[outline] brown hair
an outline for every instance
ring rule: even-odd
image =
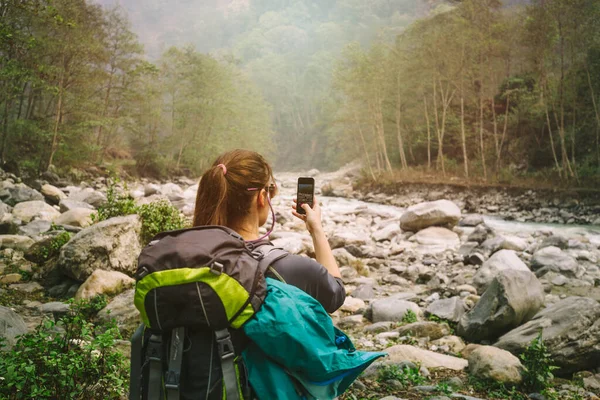
[[[193,226],[215,225],[230,226],[244,216],[249,210],[253,196],[257,196],[261,189],[265,189],[274,180],[271,167],[260,154],[247,150],[238,149],[222,154],[202,176],[199,184],[196,201]],[[250,188],[256,188],[258,191],[249,191]],[[272,191],[271,196],[276,195]]]

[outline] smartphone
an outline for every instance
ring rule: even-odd
[[[304,209],[300,206],[303,204],[308,204],[311,208],[313,207],[314,191],[314,184],[315,186],[314,178],[310,177],[298,177],[297,194],[297,213],[304,215],[305,213]]]

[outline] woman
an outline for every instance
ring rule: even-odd
[[[258,228],[266,223],[270,210],[274,217],[270,199],[278,194],[271,168],[262,156],[255,152],[244,150],[234,150],[220,156],[202,177],[198,189],[193,226],[220,225],[228,227],[240,234],[250,246],[255,248],[268,242],[265,235],[261,238]],[[292,205],[292,214],[304,221],[313,241],[317,261],[296,255],[289,255],[273,263],[272,267],[276,273],[275,277],[301,289],[319,301],[328,312],[335,312],[345,301],[345,292],[338,267],[321,224],[321,210],[315,198],[313,209],[305,204],[301,205],[307,215],[302,215],[297,212],[296,205]],[[214,352],[214,347],[210,346],[212,333],[199,329],[188,333],[191,344],[184,353],[182,381],[187,383],[182,386],[181,395],[183,399],[197,398],[199,392],[203,393],[201,399],[220,399],[222,395],[220,363],[211,356]],[[245,339],[242,332],[232,332],[234,345],[237,356],[243,350]]]

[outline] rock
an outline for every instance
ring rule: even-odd
[[[120,272],[114,271],[106,271],[99,269],[93,272],[79,288],[75,296],[76,299],[89,299],[101,294],[111,295],[118,294],[132,287],[135,283],[134,279]]]
[[[395,237],[401,233],[401,230],[397,223],[393,223],[385,226],[385,227],[373,233],[372,238],[377,242],[381,242],[387,240],[391,240]]]
[[[467,307],[463,300],[459,297],[451,297],[453,298],[437,300],[433,302],[427,307],[426,312],[431,315],[433,315],[441,319],[446,320],[453,322],[458,322],[466,311]]]
[[[14,206],[19,203],[25,202],[38,201],[44,201],[44,196],[40,192],[25,185],[25,184],[20,183],[15,185],[4,186],[4,188],[0,190],[0,200],[9,205]]]
[[[460,221],[458,226],[474,227],[483,223],[484,223],[484,220],[483,216],[476,214],[471,214],[464,216]]]
[[[332,251],[332,253],[339,266],[348,266],[354,264],[352,263],[356,261],[356,258],[349,253],[345,248],[337,248]]]
[[[50,303],[43,304],[39,307],[39,311],[44,314],[53,314],[56,320],[63,315],[67,314],[71,308],[70,304],[59,302],[48,302]]]
[[[363,315],[358,314],[360,315],[353,315],[342,318],[339,323],[339,327],[343,329],[346,328],[354,328],[363,325],[364,321],[364,319]]]
[[[372,308],[373,322],[389,321],[400,322],[409,310],[413,311],[418,317],[422,315],[422,312],[418,305],[412,302],[400,299],[396,297],[392,297],[390,298],[385,298],[377,300],[372,303]]]
[[[472,352],[468,360],[469,370],[470,374],[480,379],[489,380],[496,382],[514,385],[521,383],[522,379],[523,367],[519,359],[509,352],[492,346],[481,346]]]
[[[409,361],[429,369],[443,368],[458,371],[462,371],[469,365],[467,360],[433,352],[408,345],[395,345],[383,351],[389,354],[389,358],[384,363],[395,363]]]
[[[345,312],[354,313],[360,312],[360,311],[365,309],[366,305],[364,301],[358,298],[350,297],[352,296],[347,296],[345,300],[343,305],[341,306],[340,310]]]
[[[548,247],[557,247],[562,250],[566,250],[569,246],[569,241],[566,237],[559,235],[552,235],[543,239],[542,243],[538,246],[538,250]]]
[[[22,335],[28,332],[27,326],[20,316],[9,308],[0,305],[0,337],[4,338],[6,346],[3,350],[10,350],[16,342],[19,335]]]
[[[415,241],[434,252],[440,252],[450,248],[455,248],[459,246],[460,240],[456,233],[445,228],[439,227],[430,227],[418,232],[418,233],[411,237],[410,241]]]
[[[362,284],[356,289],[351,293],[352,297],[357,298],[363,300],[370,300],[375,298],[376,297],[373,285],[367,284]]]
[[[117,325],[121,331],[129,337],[133,332],[141,323],[141,318],[139,313],[134,304],[134,289],[130,289],[117,296],[103,309],[98,314],[98,318],[103,321],[107,322],[113,319],[116,320]]]
[[[9,289],[14,290],[15,290],[26,293],[32,293],[40,291],[44,290],[43,289],[43,288],[39,283],[35,282],[29,282],[27,283],[21,283],[13,284],[9,286]]]
[[[68,197],[68,200],[73,200],[79,202],[83,202],[88,204],[96,208],[106,204],[107,200],[106,196],[102,193],[94,190],[90,188],[88,188],[73,194]]]
[[[475,252],[470,254],[464,258],[464,263],[468,265],[482,265],[486,260],[485,256],[479,252]]]
[[[62,214],[57,218],[53,221],[57,225],[65,225],[79,227],[84,228],[90,226],[92,223],[92,215],[97,212],[88,208],[76,208],[68,211]]]
[[[22,275],[18,273],[11,273],[0,277],[0,284],[11,284],[19,282],[22,280]]]
[[[400,336],[405,336],[409,335],[413,337],[423,338],[426,337],[430,340],[434,340],[439,339],[450,334],[450,329],[448,325],[444,324],[440,324],[435,322],[429,321],[424,321],[420,322],[417,322],[405,325],[398,328],[395,331],[400,333]]]
[[[160,186],[156,184],[151,183],[144,185],[144,196],[147,197],[157,194],[160,194]]]
[[[30,222],[34,219],[40,219],[48,221],[52,221],[60,215],[58,211],[43,201],[24,201],[26,202],[21,202],[16,205],[13,210],[13,215],[26,223]]]
[[[542,330],[542,336],[555,365],[560,366],[560,374],[569,374],[583,370],[589,370],[600,367],[600,303],[594,299],[582,297],[568,297],[541,311],[530,321],[506,334],[499,339],[495,346],[509,351],[514,354],[520,354]]]
[[[487,287],[499,272],[507,270],[525,271],[530,272],[528,267],[523,263],[514,251],[510,250],[500,250],[491,256],[481,267],[473,277],[473,282],[479,293],[483,293]]]
[[[505,236],[501,248],[504,249],[509,250],[513,250],[517,252],[521,252],[526,250],[528,246],[528,244],[526,240],[519,237],[513,236]]]
[[[422,203],[409,207],[400,219],[400,225],[403,230],[414,232],[433,226],[455,227],[461,217],[461,211],[453,202],[446,200],[439,200],[437,201]]]
[[[559,247],[550,246],[537,251],[534,254],[531,263],[532,268],[540,276],[549,271],[556,272],[571,278],[577,278],[581,277],[584,271],[579,265],[576,259],[564,252]]]
[[[431,344],[436,346],[439,348],[447,348],[447,351],[454,354],[460,354],[465,347],[465,343],[460,337],[451,335],[452,336],[446,336],[442,338],[432,341]]]
[[[382,321],[380,322],[374,323],[365,327],[364,327],[363,331],[367,333],[377,333],[389,331],[394,324],[393,322],[389,321]]]
[[[41,192],[45,199],[51,204],[59,205],[60,201],[67,198],[64,192],[52,185],[47,184],[42,186]]]
[[[0,248],[4,249],[7,248],[23,251],[25,251],[31,247],[35,242],[33,239],[27,236],[13,235],[0,235]]]
[[[137,258],[141,250],[139,239],[141,223],[137,215],[112,218],[86,228],[74,236],[66,245],[62,247],[58,261],[59,268],[67,275],[79,281],[85,281],[95,270],[100,269],[108,271],[116,271],[133,274],[137,265]]]
[[[280,247],[292,254],[299,254],[306,253],[310,248],[309,244],[307,243],[308,237],[304,235],[298,234],[294,234],[296,235],[276,239],[272,240],[272,244],[276,247]]]
[[[545,299],[543,287],[534,274],[529,271],[504,270],[499,272],[476,305],[474,309],[462,317],[457,327],[458,334],[471,342],[494,339],[530,320],[541,308]]]
[[[31,237],[36,237],[43,233],[44,233],[50,230],[52,225],[51,221],[41,220],[35,220],[24,226],[19,227],[18,234],[25,235]]]
[[[491,233],[491,229],[484,225],[480,225],[475,228],[475,230],[468,236],[467,241],[470,242],[475,242],[479,244],[483,243],[488,237]]]
[[[68,199],[65,199],[60,201],[59,205],[61,214],[62,213],[64,213],[74,209],[86,208],[92,210],[96,209],[91,205],[85,202]]]

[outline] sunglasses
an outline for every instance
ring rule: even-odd
[[[277,185],[274,183],[272,183],[270,184],[263,189],[266,189],[268,191],[269,195],[270,199],[271,198],[275,197],[278,191]],[[257,191],[261,190],[261,188],[248,188],[247,191]]]

